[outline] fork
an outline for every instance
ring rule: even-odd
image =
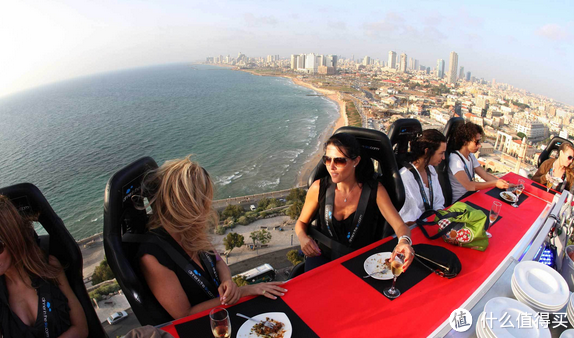
[[[244,315],[240,313],[236,313],[237,316],[253,321],[259,323],[263,323],[265,326],[271,328],[269,329],[274,329],[275,325],[275,323],[270,322],[266,320],[264,321],[257,320],[248,316]]]
[[[383,274],[387,272],[389,270],[385,267],[383,270],[377,271],[367,275],[363,276],[363,278],[367,278],[379,273],[382,273]]]

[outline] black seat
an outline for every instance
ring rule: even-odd
[[[403,167],[405,162],[407,161],[407,156],[409,149],[409,142],[415,139],[422,131],[422,127],[420,121],[413,119],[398,119],[389,127],[388,137],[393,148],[396,161],[399,168]]]
[[[134,260],[140,244],[124,241],[131,234],[143,234],[146,230],[147,216],[146,211],[136,209],[132,200],[132,196],[141,194],[141,184],[145,174],[150,170],[158,167],[155,161],[149,157],[144,157],[132,163],[115,173],[109,180],[106,186],[104,201],[104,247],[108,263],[141,325],[158,325],[172,320],[172,318],[159,303],[147,285],[139,271],[139,263]]]
[[[334,134],[343,133],[349,133],[353,135],[362,146],[362,158],[369,158],[376,161],[375,169],[378,174],[377,180],[379,180],[386,189],[393,204],[397,210],[401,209],[405,200],[405,193],[403,184],[395,158],[391,144],[387,136],[383,133],[376,130],[346,126],[338,129]],[[309,186],[316,180],[326,176],[328,172],[322,161],[320,161],[310,175],[308,182]],[[385,220],[384,225],[383,237],[395,234],[392,228]]]
[[[58,259],[65,268],[65,273],[71,288],[81,304],[83,308],[87,321],[89,332],[89,337],[94,338],[108,337],[102,327],[85,287],[83,279],[83,260],[80,248],[63,223],[61,219],[54,211],[42,193],[35,185],[28,183],[23,183],[0,189],[0,194],[9,198],[19,211],[22,216],[28,216],[37,215],[37,220],[42,226],[48,234],[40,236],[40,246],[45,249],[48,248],[48,253]]]
[[[540,167],[542,163],[548,159],[552,153],[554,151],[558,152],[560,146],[565,142],[572,144],[572,142],[566,139],[559,137],[554,137],[548,144],[546,148],[541,153],[538,159],[538,167]],[[556,154],[556,158],[557,156],[559,154]]]
[[[452,190],[449,177],[449,157],[451,152],[455,150],[452,145],[452,137],[454,130],[464,124],[464,119],[460,117],[452,117],[447,123],[444,128],[443,133],[447,140],[447,150],[445,156],[445,160],[442,161],[436,168],[444,198],[445,198],[445,207],[452,204]]]

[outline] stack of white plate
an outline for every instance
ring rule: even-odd
[[[511,285],[513,293],[517,300],[527,305],[538,312],[546,312],[550,313],[559,312],[568,303],[569,295],[569,289],[565,280],[557,271],[541,263],[532,261],[523,261],[516,265],[512,278]]]
[[[567,317],[570,324],[574,327],[574,293],[570,295],[567,308]]]
[[[485,304],[484,311],[480,315],[476,324],[476,333],[478,338],[495,338],[518,337],[528,337],[551,338],[551,333],[549,328],[544,328],[542,322],[538,320],[538,328],[533,321],[533,324],[527,327],[520,326],[520,316],[527,316],[534,319],[537,313],[534,310],[522,303],[510,298],[502,297],[498,297],[490,300]]]

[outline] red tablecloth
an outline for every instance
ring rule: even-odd
[[[553,196],[546,192],[534,187],[528,187],[531,181],[527,180],[526,194],[530,196],[517,209],[504,202],[500,214],[501,218],[490,231],[492,235],[489,246],[485,252],[462,248],[447,244],[440,239],[432,241],[427,239],[417,228],[412,231],[413,243],[426,243],[446,247],[458,256],[462,265],[462,271],[456,278],[449,280],[431,274],[392,302],[340,264],[391,239],[385,239],[302,275],[286,283],[285,287],[289,290],[283,299],[311,329],[321,337],[422,337],[430,334],[449,317],[452,311],[460,307],[472,294],[494,271],[521,239]],[[488,210],[495,199],[481,191],[469,196],[467,200]],[[176,321],[175,324],[191,320],[206,315],[209,311],[205,312]],[[514,184],[520,177],[514,174],[507,174],[504,178]],[[178,337],[175,327],[171,325],[163,329]],[[400,277],[408,275],[408,270]]]

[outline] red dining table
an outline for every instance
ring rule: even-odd
[[[462,265],[462,270],[457,277],[450,279],[440,277],[413,265],[397,279],[397,285],[402,294],[394,300],[387,299],[380,291],[392,282],[361,278],[365,273],[362,267],[365,257],[377,252],[392,251],[396,239],[386,238],[297,277],[283,284],[288,291],[280,301],[268,300],[261,296],[242,299],[241,303],[228,307],[233,327],[232,338],[244,320],[233,315],[236,308],[251,315],[274,310],[287,313],[291,321],[299,323],[293,326],[293,337],[425,337],[430,335],[440,326],[448,320],[452,312],[463,305],[511,253],[548,204],[552,202],[553,194],[531,181],[515,174],[510,173],[502,177],[511,183],[517,183],[519,178],[527,181],[517,209],[503,201],[499,218],[488,231],[493,235],[485,252],[455,246],[445,243],[442,239],[428,240],[417,227],[411,230],[414,244],[425,243],[447,248],[457,255]],[[177,320],[161,328],[176,337],[211,337],[207,311]],[[479,191],[467,197],[463,201],[488,213],[493,201],[501,199],[496,188]]]

